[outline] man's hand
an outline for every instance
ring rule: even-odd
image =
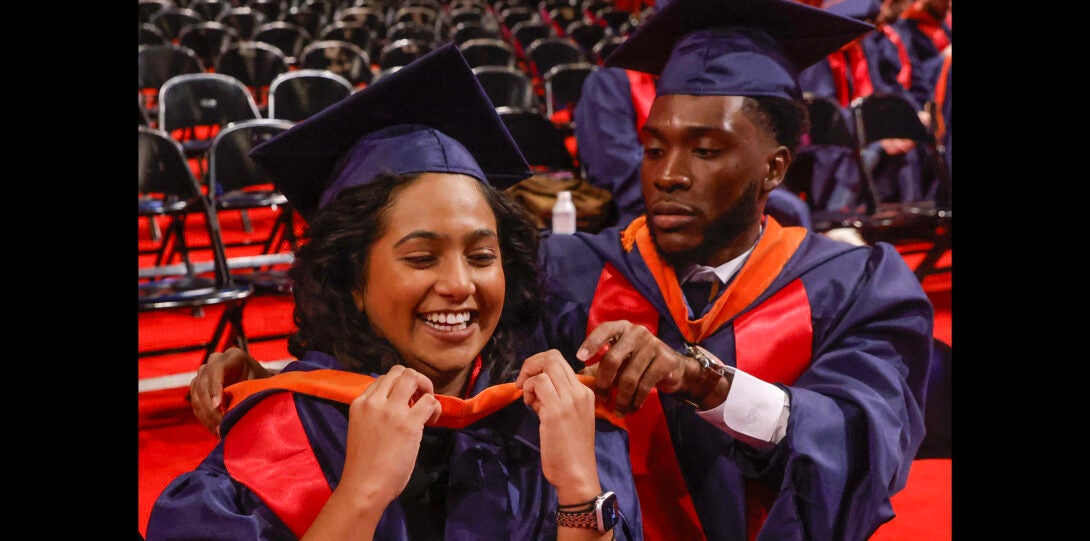
[[[191,381],[189,396],[193,413],[203,426],[218,437],[223,413],[220,409],[223,387],[246,380],[268,377],[273,374],[263,366],[254,358],[239,348],[233,347],[221,353],[213,353],[205,364],[198,369],[197,374]]]
[[[644,327],[623,320],[602,323],[588,335],[577,353],[577,358],[585,363],[602,349],[607,347],[597,364],[590,365],[581,373],[597,377],[596,386],[600,395],[607,396],[612,387],[617,390],[612,406],[616,414],[623,415],[639,409],[653,387],[661,392],[670,393],[683,390],[686,372],[698,374],[699,366],[696,361],[677,352],[660,340]]]

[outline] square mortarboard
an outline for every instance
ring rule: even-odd
[[[834,13],[862,21],[873,20],[880,14],[880,0],[825,0],[821,7],[833,13]]]
[[[604,64],[659,75],[657,94],[767,96],[800,99],[802,94],[797,81],[797,73],[871,29],[871,25],[793,0],[674,0],[642,25],[606,59]]]
[[[251,150],[250,156],[270,177],[275,185],[307,220],[344,188],[367,183],[381,173],[404,174],[422,172],[445,172],[466,174],[503,189],[531,175],[529,166],[468,64],[452,42],[439,48],[304,120]]]

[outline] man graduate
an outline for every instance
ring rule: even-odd
[[[622,229],[545,238],[541,247],[549,312],[547,339],[568,356],[583,360],[628,426],[634,470],[647,539],[864,540],[894,516],[889,498],[903,487],[924,431],[922,408],[932,343],[933,307],[905,261],[891,245],[853,246],[795,227],[785,227],[763,213],[768,196],[782,181],[807,123],[796,73],[870,29],[866,24],[790,0],[676,0],[640,27],[605,64],[659,75],[657,94],[640,132],[644,153],[640,173],[646,213]]]

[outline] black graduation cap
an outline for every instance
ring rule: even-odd
[[[380,173],[404,174],[420,172],[446,172],[466,174],[503,189],[531,176],[530,167],[468,64],[454,44],[450,42],[304,120],[252,150],[250,156],[270,177],[275,185],[307,220],[337,193],[347,187],[368,183]]]
[[[674,0],[642,25],[606,59],[604,64],[659,75],[657,94],[768,96],[801,99],[802,94],[797,81],[797,73],[871,29],[871,25],[793,0]]]
[[[834,13],[862,21],[873,20],[880,14],[880,4],[879,0],[825,0],[822,6],[822,8]]]

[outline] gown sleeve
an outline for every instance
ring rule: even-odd
[[[157,498],[150,514],[146,537],[146,541],[158,541],[192,539],[234,541],[242,539],[273,541],[296,539],[289,529],[250,491],[229,476],[223,462],[223,442],[222,440],[197,468],[174,479]]]
[[[770,457],[761,457],[752,466],[765,469],[760,476],[766,481],[779,478],[779,490],[759,539],[866,539],[883,523],[894,517],[890,497],[905,486],[910,467],[924,435],[923,403],[932,348],[933,309],[918,281],[893,247],[880,242],[871,252],[852,289],[828,288],[813,290],[811,300],[814,322],[814,353],[811,366],[792,384],[784,387],[790,393],[790,413],[787,434]],[[834,265],[823,272],[838,272]]]

